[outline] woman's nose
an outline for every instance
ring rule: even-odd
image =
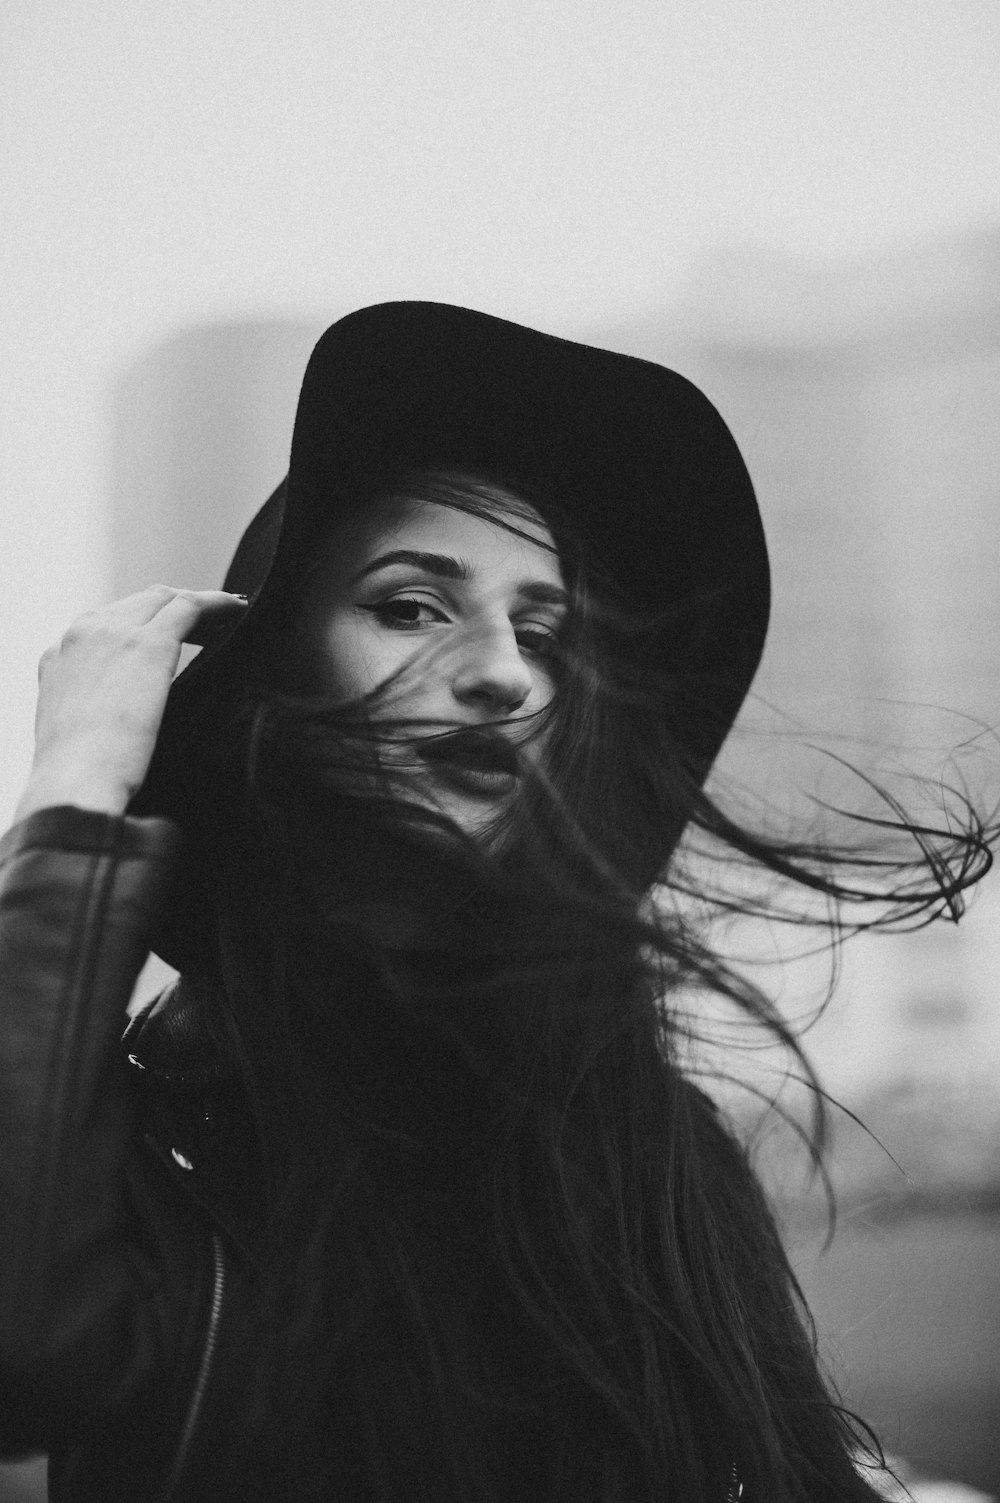
[[[520,708],[527,701],[533,686],[533,675],[521,652],[513,627],[509,623],[473,632],[460,649],[452,677],[451,690],[458,702],[481,706],[493,713],[500,711],[511,712]]]

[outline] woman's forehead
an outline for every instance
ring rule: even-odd
[[[518,501],[517,515],[505,515],[499,506],[457,507],[401,493],[381,497],[356,515],[332,525],[318,540],[306,574],[311,577],[321,570],[330,582],[346,582],[354,573],[381,553],[406,549],[444,554],[461,559],[484,571],[528,565],[534,577],[562,583],[562,570],[552,534],[542,517],[525,503]]]

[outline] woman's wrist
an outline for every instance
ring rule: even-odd
[[[130,796],[127,790],[112,781],[90,775],[63,771],[40,770],[31,774],[14,812],[14,823],[19,822],[40,809],[61,805],[69,805],[88,810],[119,816],[125,813]]]

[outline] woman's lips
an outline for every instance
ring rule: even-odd
[[[469,729],[428,738],[418,747],[421,758],[431,769],[436,779],[463,793],[486,799],[495,799],[510,794],[516,787],[519,777],[516,751],[504,737],[486,731]]]
[[[457,791],[484,799],[497,799],[509,795],[517,786],[517,775],[509,773],[464,767],[444,763],[434,764],[432,769],[435,779]]]

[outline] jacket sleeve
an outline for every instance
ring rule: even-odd
[[[135,1232],[125,1167],[128,1144],[128,1091],[118,1043],[135,980],[148,954],[150,929],[167,894],[179,853],[180,832],[165,820],[123,818],[61,805],[35,812],[0,839],[0,1452],[43,1449],[88,1422],[88,1414],[110,1410],[156,1364],[166,1312],[155,1248]]]

